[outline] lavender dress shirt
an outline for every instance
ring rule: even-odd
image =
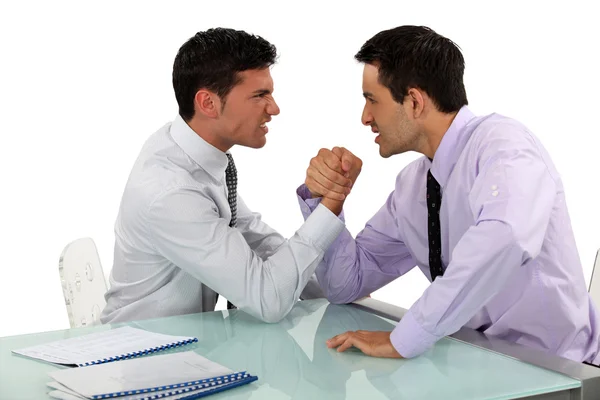
[[[465,106],[459,112],[443,138],[432,162],[426,157],[419,158],[404,168],[397,177],[394,189],[386,201],[354,240],[346,227],[329,248],[315,273],[330,303],[348,303],[373,292],[417,266],[429,280],[426,187],[426,176],[429,168],[441,187],[442,197],[440,216],[443,274],[430,285],[394,329],[391,335],[392,344],[403,357],[410,358],[422,354],[441,338],[455,332],[464,326],[513,342],[540,349],[573,360],[600,364],[600,316],[588,293],[568,213],[563,185],[559,174],[539,140],[521,122],[496,114],[476,116]],[[307,218],[319,203],[321,199],[312,199],[305,185],[301,185],[297,192],[303,216]]]

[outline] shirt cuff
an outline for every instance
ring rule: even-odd
[[[398,323],[396,327],[391,334],[391,341],[393,346],[400,355],[405,358],[412,358],[420,355],[433,346],[441,337],[435,336],[424,330],[420,324],[416,320],[413,315],[412,310],[409,310]]]
[[[296,192],[298,197],[299,204],[305,221],[311,213],[320,205],[322,197],[312,198],[312,196],[305,184],[303,184],[298,187]],[[345,222],[344,210],[342,210],[338,217],[344,224]]]
[[[296,191],[301,208],[305,216],[309,214],[314,211],[321,201],[321,197],[313,198],[310,192],[305,184],[301,184]]]
[[[306,220],[306,221],[300,228],[298,232],[301,236],[310,238],[314,244],[318,246],[324,253],[327,250],[343,230],[345,224],[333,213],[323,205],[319,204]]]

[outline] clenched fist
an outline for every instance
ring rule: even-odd
[[[325,202],[324,205],[331,204],[333,200],[341,210],[343,202],[350,191],[362,169],[362,161],[348,150],[342,147],[335,147],[331,150],[322,148],[317,155],[311,159],[307,172],[305,183],[313,197],[322,197],[331,201]]]

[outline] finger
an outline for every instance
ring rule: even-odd
[[[332,170],[341,174],[345,173],[343,172],[341,161],[341,157],[336,156],[333,152],[329,151],[325,152],[320,152],[318,156],[313,159],[315,159],[323,162]]]
[[[349,172],[353,165],[355,160],[355,156],[353,154],[346,150],[343,154],[341,158],[342,168],[345,172]]]
[[[332,151],[323,148],[318,152],[317,156],[312,159],[325,160],[331,169],[335,170],[338,172],[342,173],[341,162],[341,156],[336,156]]]
[[[349,178],[345,176],[345,173],[334,170],[328,166],[325,162],[317,161],[316,160],[315,164],[317,170],[324,176],[329,180],[343,187],[350,187],[352,182]]]
[[[309,177],[311,168],[310,165],[306,172],[306,177],[305,182],[304,182],[310,193],[311,193],[314,199],[315,196],[320,197],[323,195],[313,186],[313,180]]]
[[[341,201],[345,200],[345,195],[337,192],[331,191],[320,184],[311,178],[307,179],[307,187],[312,194],[317,193],[319,197],[326,197],[336,201]]]
[[[344,147],[334,147],[330,153],[322,152],[320,155],[328,166],[333,170],[348,178],[350,177],[350,170],[355,162],[356,157],[351,153],[347,151]],[[352,186],[351,180],[349,186]],[[344,156],[345,153],[349,153],[348,154]],[[344,160],[341,159],[344,157]]]
[[[337,352],[343,352],[354,345],[354,338],[352,337],[350,337],[342,343],[337,349]]]
[[[343,153],[344,153],[343,148],[335,146],[332,150],[332,151],[338,158],[339,159],[341,160]]]
[[[322,196],[327,197],[333,200],[342,201],[347,197],[344,194],[333,191],[325,187],[310,176],[306,181],[306,185],[311,193],[317,193]]]
[[[344,172],[344,176],[349,177],[349,172],[350,170],[359,159],[353,155],[350,151],[343,147],[335,147],[332,149],[332,153],[339,158],[341,162],[342,170]]]
[[[324,176],[319,172],[314,170],[310,170],[312,171],[307,172],[307,178],[311,179],[320,185],[320,187],[324,188],[330,192],[341,194],[345,196],[350,193],[350,188],[338,185],[332,182]]]
[[[333,184],[337,184],[341,187],[346,188],[350,187],[352,181],[346,177],[339,173],[333,170],[321,160],[315,160],[311,162],[310,168],[314,169],[320,173],[324,177]],[[332,188],[328,183],[323,181],[315,177],[317,179],[321,182],[320,183],[327,187]],[[348,192],[344,190],[340,192]],[[335,190],[339,192],[341,190]]]
[[[342,333],[344,334],[337,335],[331,338],[326,342],[328,347],[331,348],[339,346],[340,344],[344,342],[347,336],[348,336],[347,333]]]
[[[323,197],[321,193],[318,192],[314,186],[312,186],[312,179],[308,178],[305,180],[305,184],[312,198],[318,198]]]

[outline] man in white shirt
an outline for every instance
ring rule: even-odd
[[[114,264],[110,276],[110,288],[106,295],[107,304],[101,315],[102,323],[126,321],[214,310],[219,293],[238,308],[266,322],[277,322],[289,312],[296,301],[318,288],[313,275],[326,250],[342,230],[344,224],[330,210],[334,203],[323,202],[290,239],[285,239],[260,219],[260,215],[249,210],[237,191],[237,176],[230,150],[235,145],[261,149],[266,143],[267,124],[280,110],[273,97],[273,81],[269,72],[276,59],[276,48],[264,39],[245,32],[219,28],[197,33],[180,48],[173,66],[173,84],[180,115],[152,135],[144,145],[127,181],[115,226]]]

